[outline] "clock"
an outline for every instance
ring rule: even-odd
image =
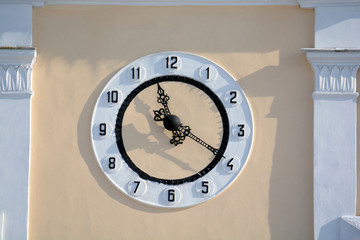
[[[213,198],[225,190],[237,178],[247,162],[253,141],[253,121],[250,107],[242,88],[224,69],[211,61],[200,56],[183,52],[160,52],[137,59],[120,70],[112,77],[101,92],[94,109],[91,124],[91,140],[96,159],[102,171],[114,186],[126,195],[142,203],[156,207],[167,208],[182,208],[196,205]]]

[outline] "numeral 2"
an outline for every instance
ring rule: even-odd
[[[230,103],[232,104],[236,104],[237,102],[236,97],[237,99],[237,92],[235,91],[231,91],[230,94],[232,97],[230,99]]]

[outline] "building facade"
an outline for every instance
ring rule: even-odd
[[[172,1],[18,0],[12,1],[0,0],[0,239],[185,239],[294,239],[335,240],[360,239],[358,214],[357,178],[357,82],[360,63],[360,0],[286,0]],[[135,201],[121,192],[106,178],[98,164],[92,148],[91,122],[93,111],[100,93],[117,72],[136,59],[165,51],[174,51],[192,53],[213,61],[229,73],[242,88],[250,105],[253,119],[253,138],[251,150],[245,166],[236,180],[225,191],[209,201],[193,207],[177,209],[154,208]],[[136,133],[149,134],[146,129]],[[156,141],[147,134],[150,143]]]

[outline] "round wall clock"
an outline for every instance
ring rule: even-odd
[[[91,139],[95,155],[100,167],[108,179],[123,193],[140,202],[157,207],[172,208],[188,207],[207,201],[225,190],[237,177],[245,165],[250,152],[253,138],[253,123],[250,107],[241,87],[226,71],[216,64],[200,56],[182,52],[162,52],[140,58],[121,69],[109,81],[98,98],[93,114],[91,126]]]

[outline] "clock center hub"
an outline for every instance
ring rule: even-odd
[[[181,123],[179,118],[175,115],[168,115],[170,116],[165,116],[163,120],[163,124],[166,129],[170,131],[174,131],[178,129],[179,128]]]

